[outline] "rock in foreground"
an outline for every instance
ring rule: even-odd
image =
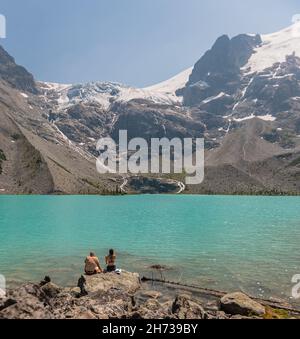
[[[137,273],[132,273],[123,271],[120,275],[115,273],[97,274],[99,275],[87,276],[85,277],[86,281],[86,290],[88,293],[105,292],[109,291],[111,289],[118,289],[130,294],[134,294],[141,286],[140,278]]]
[[[201,299],[193,297],[193,294],[165,295],[157,291],[149,291],[146,285],[142,285],[138,274],[123,271],[120,275],[114,273],[104,274],[80,278],[78,284],[81,288],[62,288],[52,283],[49,277],[39,284],[28,284],[9,292],[6,298],[0,298],[0,319],[223,319],[262,318],[267,316],[265,307],[240,292],[226,295],[219,301],[219,297],[208,303]],[[175,293],[179,293],[176,288]]]
[[[264,306],[253,300],[246,295],[240,292],[235,292],[237,293],[233,293],[225,295],[221,300],[221,309],[225,312],[234,315],[242,315],[247,316],[252,315],[257,316],[261,316],[265,315],[266,311]]]

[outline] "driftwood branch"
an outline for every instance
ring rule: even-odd
[[[205,295],[210,296],[221,298],[229,292],[220,291],[204,288],[199,286],[186,284],[164,280],[144,277],[140,280],[143,282],[155,282],[174,286],[183,287],[196,290],[201,293]],[[260,303],[265,306],[269,306],[270,307],[287,311],[292,313],[299,314],[300,314],[300,309],[294,309],[294,308],[282,305],[280,302],[276,302],[271,300],[258,298],[256,297],[248,296],[252,299]]]

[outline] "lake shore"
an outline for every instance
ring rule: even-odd
[[[5,276],[7,287],[14,289],[28,282],[37,282],[47,273],[58,286],[69,287],[75,285],[82,271],[85,257],[89,251],[95,251],[102,265],[109,248],[115,248],[118,258],[118,267],[130,271],[138,272],[143,275],[202,287],[230,292],[239,291],[251,296],[266,299],[274,298],[281,299],[299,308],[299,300],[292,298],[291,293],[293,286],[292,277],[300,273],[299,230],[300,211],[298,207],[300,202],[298,197],[250,197],[198,196],[149,196],[108,197],[82,196],[54,197],[1,197],[0,212],[0,231],[2,235],[0,241],[0,274]],[[150,268],[157,264],[162,265],[168,269],[159,273]]]
[[[254,300],[240,292],[222,295],[194,291],[190,288],[179,286],[175,287],[168,285],[163,286],[158,283],[142,282],[139,274],[123,271],[120,275],[113,273],[90,276],[81,276],[76,287],[65,288],[58,286],[48,278],[38,284],[25,284],[18,288],[8,291],[7,297],[0,299],[0,319],[245,319],[273,319],[300,318],[300,313],[289,309],[288,305],[278,304],[270,305],[262,301]]]

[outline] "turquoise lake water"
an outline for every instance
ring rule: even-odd
[[[103,258],[109,248],[115,248],[118,255],[118,264],[120,268],[136,271],[148,276],[154,274],[149,267],[154,264],[167,265],[170,269],[163,273],[165,278],[225,291],[242,290],[252,295],[266,297],[272,296],[286,299],[290,298],[292,285],[291,280],[293,275],[300,274],[300,197],[263,197],[197,196],[173,195],[159,196],[146,195],[142,196],[107,197],[91,196],[0,196],[0,274],[4,274],[10,288],[25,281],[38,281],[48,273],[56,283],[67,285],[74,285],[83,268],[83,260],[90,250],[95,251],[103,263]]]

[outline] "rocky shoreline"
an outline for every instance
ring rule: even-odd
[[[262,304],[239,292],[228,294],[220,298],[216,297],[212,299],[203,300],[188,292],[177,288],[173,296],[162,292],[156,289],[150,284],[144,284],[137,273],[123,271],[120,275],[113,273],[101,274],[93,276],[83,276],[79,279],[77,288],[63,288],[56,285],[47,277],[39,284],[27,284],[8,292],[5,298],[0,299],[0,319],[273,319],[300,318],[299,314],[280,309],[276,309]]]

